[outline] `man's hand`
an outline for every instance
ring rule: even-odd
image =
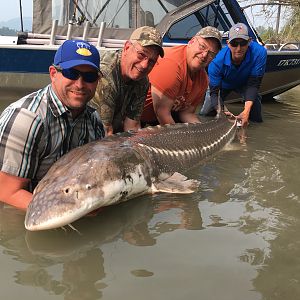
[[[234,116],[228,109],[224,104],[223,106],[223,110],[224,114],[230,117]],[[215,111],[216,111],[217,115],[221,113],[222,111],[222,107],[219,103],[218,105],[214,107]]]
[[[236,118],[236,116],[228,110],[224,110],[224,114],[230,118]]]
[[[247,127],[249,123],[249,117],[251,108],[253,104],[253,101],[248,101],[250,100],[246,101],[245,100],[245,104],[244,109],[237,117],[239,121],[241,121],[242,128],[243,127]]]
[[[114,135],[113,134],[113,126],[111,125],[104,125],[105,130],[106,134],[106,136]]]
[[[243,127],[247,127],[249,123],[249,112],[248,112],[244,110],[237,116],[237,117],[240,122],[241,122],[241,126]]]

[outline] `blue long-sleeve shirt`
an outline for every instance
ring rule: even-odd
[[[265,70],[267,57],[267,52],[265,48],[256,42],[252,41],[249,45],[244,59],[239,66],[232,64],[230,48],[227,46],[221,50],[210,64],[208,70],[210,85],[211,102],[216,107],[218,103],[218,93],[220,89],[235,90],[245,88],[245,94],[246,100],[254,101],[256,99]]]

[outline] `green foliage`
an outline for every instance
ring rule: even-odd
[[[265,43],[277,43],[277,38],[278,38],[276,33],[274,29],[275,28],[269,27],[266,29],[265,27],[264,29],[260,35],[260,36]]]
[[[263,1],[255,0],[239,0],[240,4],[247,6],[251,5],[254,6],[258,5],[260,8],[259,12],[256,12],[256,16],[262,17],[266,20],[265,24],[266,28],[262,26],[258,26],[257,31],[265,43],[275,43],[277,44],[289,42],[300,41],[300,0],[267,0]],[[276,32],[276,23],[278,11],[278,5],[275,4],[282,4],[281,8],[280,21],[277,23],[281,25],[284,24],[279,33]],[[259,5],[267,2],[270,5]]]
[[[11,36],[17,36],[17,31],[13,29],[11,29],[7,27],[3,27],[1,28],[0,29],[0,35]]]
[[[298,7],[294,7],[293,10],[292,14],[290,18],[287,22],[285,26],[283,28],[280,33],[282,41],[284,42],[293,41],[300,41],[300,8]]]

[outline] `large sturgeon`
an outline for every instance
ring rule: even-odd
[[[178,193],[191,193],[197,189],[199,182],[195,180],[189,180],[181,174],[221,149],[234,138],[237,126],[236,121],[229,121],[225,115],[207,122],[196,124],[180,124],[150,127],[134,132],[128,132],[108,137],[102,140],[92,142],[71,151],[62,157],[51,167],[46,175],[40,182],[34,192],[33,198],[27,210],[25,221],[25,227],[31,231],[57,228],[71,223],[97,208],[125,201],[143,194],[159,192]]]

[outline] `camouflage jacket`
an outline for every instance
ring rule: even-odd
[[[99,82],[97,88],[94,98],[91,101],[91,106],[96,108],[101,117],[101,119],[105,126],[113,125],[114,132],[118,132],[123,131],[123,122],[126,116],[131,119],[139,121],[140,119],[149,85],[148,77],[138,81],[132,81],[128,83],[125,83],[121,75],[120,59],[122,51],[120,50],[115,51],[107,50],[100,53],[101,59],[100,69],[103,74],[103,76]]]

